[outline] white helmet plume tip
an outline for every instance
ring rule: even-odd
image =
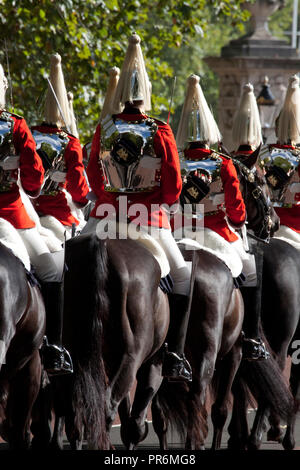
[[[57,53],[50,56],[50,81],[56,96],[55,98],[52,90],[50,86],[48,87],[45,104],[45,118],[46,122],[56,125],[59,127],[65,127],[70,128],[72,119],[70,114],[69,105],[64,79],[61,62],[61,56]],[[59,108],[57,104],[56,97],[61,107]],[[62,109],[62,115],[60,111]]]
[[[112,108],[114,113],[120,113],[124,108],[126,102],[143,101],[143,111],[149,111],[151,108],[151,96],[150,83],[146,69],[143,56],[140,37],[135,33],[130,36],[126,53],[120,74],[120,76],[114,97]]]
[[[187,80],[187,89],[184,103],[176,137],[176,141],[178,148],[182,150],[187,146],[189,142],[196,141],[206,142],[208,145],[212,145],[221,140],[221,135],[212,113],[207,103],[199,82],[200,82],[200,77],[192,73]]]
[[[135,33],[134,33],[130,36],[129,40],[129,44],[139,44],[141,43],[141,39],[139,35]]]
[[[244,92],[250,93],[254,91],[254,88],[252,84],[250,83],[246,83],[248,84],[245,84],[243,88],[244,88]]]
[[[109,70],[109,74],[111,77],[115,77],[119,75],[120,74],[120,70],[119,68],[114,66],[115,67],[113,67]]]
[[[286,92],[285,100],[282,108],[278,118],[278,122],[276,132],[279,143],[282,144],[294,143],[295,144],[300,142],[300,98],[299,77],[296,75],[294,75],[289,78],[289,83]]]
[[[234,118],[232,130],[232,140],[236,151],[241,145],[248,145],[255,148],[259,146],[262,141],[261,126],[259,112],[256,99],[254,93],[254,86],[250,83],[248,83],[243,86],[243,90],[238,109]]]
[[[112,104],[114,99],[115,94],[119,79],[120,69],[115,66],[109,69],[109,79],[106,92],[105,97],[100,116],[100,121],[108,114],[113,114],[112,108]]]
[[[188,85],[193,86],[198,86],[196,85],[200,83],[200,77],[198,75],[192,74],[188,77],[187,81],[188,83]]]
[[[50,61],[51,65],[57,65],[61,64],[61,56],[57,53],[56,53],[51,56]]]
[[[6,91],[8,87],[8,82],[3,69],[2,65],[0,63],[0,109],[4,109],[5,107],[5,97]]]

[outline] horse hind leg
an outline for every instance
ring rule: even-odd
[[[65,418],[64,416],[55,416],[55,421],[52,439],[51,440],[51,450],[62,450],[64,449],[63,440],[63,434],[64,430]]]
[[[290,384],[292,393],[295,399],[295,410],[291,418],[288,423],[285,435],[283,439],[282,444],[285,450],[293,450],[296,444],[295,440],[294,431],[296,422],[297,412],[297,408],[299,408],[300,400],[300,365],[292,363],[291,367],[290,378]]]
[[[83,440],[83,436],[84,432],[83,427],[78,428],[75,424],[74,420],[74,416],[73,412],[69,412],[71,413],[66,413],[65,420],[65,429],[67,438],[70,444],[71,450],[82,450]]]
[[[48,448],[50,444],[52,431],[51,430],[51,421],[52,417],[51,413],[52,403],[52,392],[51,385],[47,376],[46,372],[43,372],[42,379],[42,383],[36,400],[33,407],[32,416],[31,430],[33,437],[31,445],[32,449],[36,449],[36,450]]]
[[[221,448],[221,443],[223,430],[228,414],[228,406],[232,384],[240,363],[241,361],[241,346],[233,346],[230,352],[225,356],[223,360],[218,362],[215,379],[218,378],[218,386],[216,392],[216,400],[212,406],[211,417],[214,429],[212,447],[213,450],[217,450]],[[217,369],[219,364],[219,370]]]
[[[241,383],[239,378],[236,376],[232,386],[233,402],[232,414],[230,422],[228,428],[229,437],[228,444],[228,449],[236,451],[237,450],[247,450],[247,445],[249,434],[248,424],[247,419],[247,414],[248,398],[245,389]]]
[[[128,450],[132,450],[147,437],[148,431],[148,424],[146,420],[148,407],[151,401],[162,382],[161,370],[161,366],[153,363],[148,364],[144,364],[137,373],[137,386],[131,411],[129,419],[125,427],[123,422],[121,426],[121,435],[125,446]]]
[[[158,399],[157,395],[155,395],[152,401],[151,409],[152,419],[153,428],[158,437],[161,450],[167,450],[168,448],[167,436],[168,426],[168,421],[164,415]]]
[[[33,405],[37,397],[39,391],[41,379],[41,368],[39,352],[35,351],[32,357],[18,373],[15,378],[11,381],[8,402],[9,421],[10,425],[9,436],[9,445],[11,449],[28,449],[30,446],[30,422]]]

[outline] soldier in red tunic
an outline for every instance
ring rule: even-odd
[[[195,211],[199,203],[204,206],[204,224],[203,245],[208,246],[205,238],[212,237],[211,231],[223,238],[235,251],[241,259],[243,267],[243,274],[249,277],[255,275],[255,264],[253,274],[249,256],[244,250],[242,242],[235,230],[241,229],[244,225],[246,220],[246,211],[236,170],[231,158],[212,150],[211,146],[221,141],[221,136],[217,125],[209,108],[199,82],[199,76],[191,75],[188,79],[188,85],[176,139],[181,158],[181,164],[184,181],[181,202],[194,204],[195,208],[193,220],[203,216]],[[256,343],[249,341],[250,346],[249,357],[253,359],[258,359],[262,350],[261,341]],[[216,240],[216,255],[218,238],[214,236]]]
[[[93,140],[87,172],[89,182],[97,200],[83,233],[94,231],[103,214],[102,209],[108,205],[114,210],[119,218],[125,215],[120,213],[119,208],[126,197],[127,209],[124,220],[133,221],[137,215],[129,215],[136,202],[145,209],[145,218],[140,225],[146,232],[151,226],[151,233],[164,250],[169,260],[174,291],[170,295],[170,327],[168,337],[168,351],[166,352],[163,367],[163,375],[172,379],[191,380],[191,368],[183,353],[189,312],[190,272],[172,235],[167,214],[162,205],[172,206],[179,198],[182,186],[178,154],[174,137],[170,125],[149,117],[144,113],[151,108],[151,100],[150,83],[146,72],[138,35],[133,34],[130,38],[127,52],[121,72],[114,99],[113,107],[115,114],[107,114],[97,127]]]
[[[78,138],[70,133],[72,125],[73,132],[77,132],[72,121],[73,116],[70,109],[61,66],[61,57],[55,53],[51,58],[50,79],[54,92],[48,88],[45,107],[45,121],[40,125],[32,127],[31,130],[37,146],[37,151],[41,157],[45,170],[46,180],[40,196],[34,201],[34,205],[41,218],[41,223],[48,228],[45,216],[53,216],[59,221],[70,236],[73,223],[77,227],[80,222],[72,212],[67,199],[65,189],[71,196],[73,202],[78,209],[83,208],[88,202],[86,198],[89,188],[84,174],[84,170],[81,144]],[[60,105],[60,109],[56,101],[54,93]]]
[[[289,78],[289,83],[283,107],[276,121],[276,127],[277,143],[266,145],[261,149],[260,156],[261,162],[265,169],[267,181],[272,192],[272,199],[276,212],[280,219],[280,227],[275,236],[293,240],[296,244],[300,242],[300,148],[296,145],[300,143],[300,98],[299,77],[295,75]]]
[[[260,336],[259,329],[261,309],[261,287],[263,255],[261,247],[256,241],[252,241],[248,261],[250,276],[247,277],[241,289],[242,290],[245,307],[245,317],[243,326],[246,336],[243,345],[243,357],[251,359],[269,359],[269,354]],[[262,142],[262,136],[259,112],[252,84],[248,83],[243,87],[243,91],[239,105],[233,121],[232,138],[235,150],[232,153],[232,157],[243,163],[252,155],[253,161],[253,166],[250,171],[258,171],[255,166],[255,155],[257,155]]]
[[[37,276],[41,282],[46,312],[46,332],[49,344],[45,343],[42,349],[44,365],[47,371],[52,374],[68,373],[72,371],[72,362],[67,351],[62,347],[61,338],[61,319],[56,315],[57,306],[55,300],[54,293],[61,290],[61,274],[46,244],[35,227],[35,223],[31,220],[24,207],[17,182],[19,176],[23,190],[33,199],[39,196],[44,176],[44,169],[40,158],[36,151],[36,145],[31,133],[24,119],[5,110],[5,93],[7,86],[7,81],[1,65],[0,67],[0,217],[8,221],[17,230],[23,241],[36,272]]]

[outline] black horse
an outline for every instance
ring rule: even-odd
[[[71,376],[51,378],[53,402],[56,418],[56,422],[52,445],[57,448],[62,448],[63,421],[65,420],[66,435],[73,449],[81,449],[84,436],[89,447],[95,449],[110,449],[109,431],[119,409],[122,425],[121,431],[126,447],[132,449],[146,436],[148,431],[146,421],[147,407],[161,382],[162,355],[160,349],[165,339],[169,323],[169,308],[167,296],[159,287],[161,271],[158,263],[148,250],[135,241],[129,240],[99,240],[96,235],[81,235],[68,241],[66,245],[66,261],[68,268],[65,279],[64,343],[71,353],[75,371]],[[43,390],[40,399],[40,405],[44,399],[43,407],[39,407],[33,427],[35,447],[48,446],[51,437],[49,404],[45,403],[48,399],[47,390]],[[134,402],[131,407],[129,395],[137,376],[137,387]]]
[[[270,349],[281,370],[285,370],[287,356],[296,352],[293,348],[294,341],[300,340],[300,253],[291,245],[280,239],[271,238],[268,244],[263,243],[263,262],[261,318],[262,326],[269,344]],[[285,449],[293,449],[295,445],[294,430],[296,413],[299,406],[300,380],[300,369],[297,359],[291,363],[290,382],[291,390],[295,399],[295,409],[288,421],[287,430],[283,438],[280,423],[280,418],[274,409],[271,413],[264,400],[260,401],[250,436],[248,430],[246,416],[247,399],[243,392],[240,388],[236,390],[237,399],[235,403],[237,410],[233,413],[234,419],[230,426],[232,436],[230,444],[240,448],[253,448],[257,450],[260,446],[266,417],[268,414],[271,427],[268,432],[268,440],[282,442]],[[258,238],[265,238],[266,232],[268,210],[265,210],[266,218],[261,220],[261,224],[257,218],[255,225],[250,227]],[[255,170],[257,152],[247,159],[243,159],[243,163],[252,171],[257,171],[264,182],[264,176],[259,167]],[[269,200],[268,196],[265,203]]]
[[[0,408],[2,417],[0,427],[0,436],[9,443],[9,447],[13,449],[28,449],[30,445],[30,425],[32,408],[39,391],[41,379],[41,364],[39,352],[45,329],[45,312],[43,300],[38,286],[30,280],[21,261],[7,247],[0,243],[0,346],[1,350],[0,377]]]
[[[164,381],[153,402],[152,409],[153,424],[160,441],[161,448],[167,449],[166,435],[169,423],[176,427],[178,415],[185,415],[185,429],[178,427],[181,435],[186,437],[186,448],[203,449],[207,432],[207,413],[205,400],[208,388],[211,384],[214,398],[211,415],[214,428],[212,448],[217,450],[221,444],[222,431],[227,417],[231,389],[233,382],[247,384],[257,399],[264,399],[272,409],[277,411],[284,418],[290,416],[292,408],[292,398],[289,393],[279,368],[273,359],[265,363],[254,364],[247,361],[241,361],[243,310],[243,303],[239,289],[235,288],[231,273],[225,264],[215,256],[200,249],[196,253],[196,272],[192,305],[186,345],[186,353],[193,367],[193,384],[172,386]],[[248,216],[248,223],[251,228],[263,225],[266,235],[277,228],[278,219],[268,200],[268,187],[261,175],[251,173],[247,166],[240,164],[238,171],[242,180],[242,191],[246,200]]]

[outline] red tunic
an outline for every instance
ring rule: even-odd
[[[299,233],[300,233],[300,192],[295,193],[295,203],[290,208],[280,207],[274,207],[275,210],[280,219],[280,225],[286,226]],[[296,147],[289,145],[285,145],[273,144],[269,146],[272,147],[287,149],[293,149]],[[300,178],[300,164],[298,167],[298,174]]]
[[[40,195],[34,202],[34,206],[40,215],[51,215],[60,221],[63,225],[70,226],[74,223],[78,226],[79,222],[72,214],[67,201],[65,193],[61,190],[65,188],[71,195],[74,202],[83,206],[88,202],[86,196],[89,190],[84,173],[84,167],[82,161],[82,150],[79,139],[70,134],[68,134],[69,141],[64,153],[64,157],[67,170],[66,179],[65,183],[60,183],[59,186],[62,189],[55,195]],[[59,129],[56,127],[45,125],[32,127],[32,131],[35,130],[47,134],[51,134],[58,133]]]
[[[128,209],[134,204],[142,204],[146,206],[148,211],[148,225],[164,228],[169,228],[170,226],[168,217],[163,209],[153,209],[150,205],[157,205],[166,204],[170,206],[174,204],[178,199],[181,193],[182,185],[179,158],[175,140],[173,133],[169,125],[155,119],[158,128],[153,143],[156,156],[161,158],[161,173],[160,186],[158,186],[150,192],[127,194],[127,205]],[[98,207],[102,204],[112,204],[118,214],[118,201],[120,193],[109,192],[104,190],[104,178],[99,160],[100,146],[100,125],[98,125],[93,139],[89,162],[87,168],[87,174],[90,185],[97,198],[95,206],[91,213],[92,217],[100,218],[97,214]],[[138,121],[146,119],[146,115],[137,112],[136,114],[128,114],[122,113],[116,116],[124,121]],[[138,214],[134,217],[129,217],[132,221]]]
[[[239,180],[232,160],[219,155],[222,160],[222,163],[220,175],[222,181],[224,194],[224,207],[218,206],[217,214],[204,216],[204,227],[209,228],[223,237],[226,241],[231,242],[236,241],[238,238],[236,234],[230,229],[226,221],[225,216],[226,215],[231,225],[235,228],[240,228],[244,223],[246,219],[246,213],[245,206],[240,189]],[[185,151],[185,157],[191,160],[198,160],[207,158],[213,151],[209,149],[195,148],[197,149],[189,149]]]
[[[35,142],[25,120],[18,116],[8,113],[14,121],[13,138],[13,143],[17,154],[20,158],[19,163],[20,181],[25,192],[30,196],[34,197],[38,195],[43,181],[44,173],[42,162],[36,151],[36,147]],[[5,219],[11,223],[17,229],[35,228],[35,223],[32,221],[27,213],[22,201],[17,183],[13,183],[9,191],[0,192],[0,217]],[[18,174],[18,170],[14,170],[14,175],[17,181]],[[4,110],[0,110],[0,117],[3,111]]]

